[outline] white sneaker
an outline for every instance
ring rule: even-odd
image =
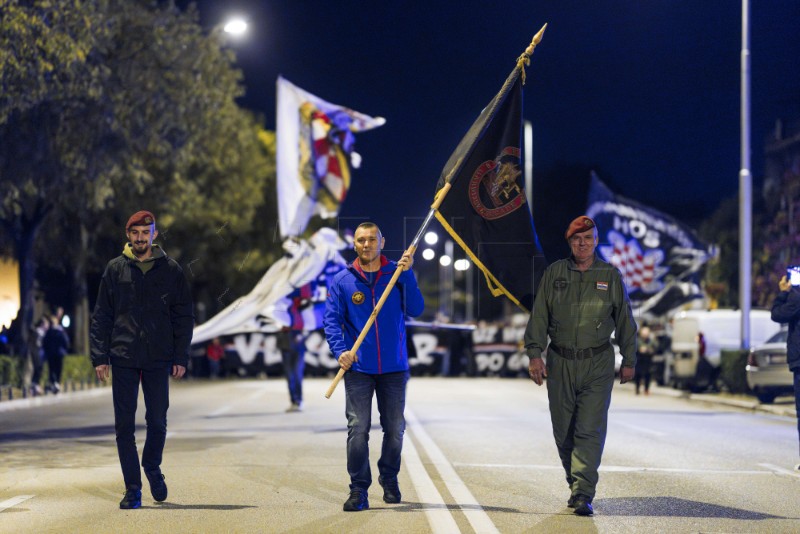
[[[302,410],[302,404],[294,403],[292,403],[285,411],[287,412],[285,413],[301,412]]]

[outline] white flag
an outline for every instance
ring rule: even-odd
[[[336,216],[349,188],[350,176],[348,157],[355,168],[361,158],[353,151],[354,133],[369,130],[383,125],[386,120],[380,117],[372,117],[326,101],[297,87],[282,77],[277,78],[277,186],[280,232],[282,237],[299,236],[305,229],[310,218],[316,214],[324,218],[331,218]]]

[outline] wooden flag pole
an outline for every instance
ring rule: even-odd
[[[447,177],[447,181],[437,194],[426,218],[417,233],[409,248],[404,252],[413,258],[419,242],[423,233],[433,218],[435,213],[438,209],[451,187],[450,180],[452,178],[453,172]],[[398,267],[394,273],[357,339],[349,352],[356,352],[362,343],[369,329],[374,322],[389,294],[403,270],[403,267]],[[325,398],[330,398],[346,371],[341,367],[325,394]],[[456,165],[452,170],[455,171],[460,165]]]
[[[456,162],[447,176],[444,185],[437,193],[429,212],[408,249],[404,253],[413,258],[422,235],[434,217],[444,199],[451,188],[451,181],[456,172],[461,170],[463,155]],[[350,351],[355,353],[359,349],[369,329],[374,322],[384,303],[404,268],[398,267],[392,277]],[[529,64],[529,59],[542,37],[547,25],[546,23],[533,38],[531,43],[517,60],[516,68],[520,69],[524,85],[525,66]],[[330,398],[346,371],[341,367],[325,394],[325,398]]]

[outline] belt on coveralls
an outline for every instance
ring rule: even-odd
[[[566,359],[575,360],[581,360],[590,358],[611,348],[612,346],[610,342],[607,342],[601,346],[582,349],[574,349],[559,347],[553,344],[549,345],[550,350]]]

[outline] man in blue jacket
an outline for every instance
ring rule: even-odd
[[[384,490],[384,502],[397,504],[401,499],[397,478],[400,467],[402,444],[405,426],[404,413],[406,386],[409,376],[405,316],[417,317],[424,310],[424,301],[412,271],[413,257],[406,252],[396,264],[381,254],[385,241],[377,225],[366,221],[355,230],[354,243],[357,259],[345,269],[335,275],[330,285],[324,320],[324,327],[328,343],[341,368],[347,371],[344,377],[348,427],[347,450],[347,468],[351,479],[349,496],[343,507],[343,511],[360,511],[369,508],[368,489],[372,481],[369,460],[368,442],[371,420],[373,392],[377,399],[381,425],[384,433],[381,456],[378,462],[379,482]],[[356,353],[350,351],[398,266],[403,271]]]
[[[788,323],[787,354],[787,362],[794,376],[794,389],[796,405],[796,409],[798,416],[798,434],[800,438],[800,307],[800,286],[793,286],[785,275],[779,282],[780,293],[776,297],[771,310],[771,317],[774,322]],[[795,468],[800,470],[800,463]]]

